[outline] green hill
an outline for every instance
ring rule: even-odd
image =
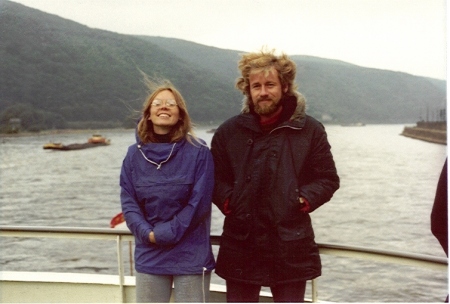
[[[0,0],[0,106],[0,127],[4,130],[11,118],[20,118],[25,129],[38,130],[53,128],[100,128],[132,126],[147,94],[142,72],[152,77],[170,79],[186,99],[190,113],[196,123],[219,123],[240,111],[242,95],[233,87],[238,74],[237,67],[240,51],[219,49],[173,38],[132,36],[95,29],[9,1]],[[292,56],[298,67],[298,88],[307,98],[309,113],[324,122],[341,123],[360,121],[367,123],[413,123],[425,114],[425,108],[440,109],[445,106],[445,81],[414,76],[408,74],[365,68],[338,61],[306,56]]]
[[[416,76],[404,73],[362,67],[341,61],[308,56],[295,55],[290,57],[297,63],[297,82],[299,89],[305,96],[307,100],[308,112],[319,119],[330,122],[341,123],[363,122],[368,123],[413,123],[421,117],[425,118],[427,108],[436,112],[445,107],[446,101],[446,81]],[[153,43],[163,48],[182,59],[215,72],[219,77],[221,76],[233,86],[238,75],[237,64],[241,51],[225,50],[201,45],[177,39],[160,37],[140,37],[145,40]]]
[[[198,121],[218,120],[234,114],[239,107],[239,94],[225,84],[211,76],[208,71],[188,63],[155,45],[135,37],[94,29],[8,1],[0,1],[1,23],[0,40],[2,44],[0,51],[1,78],[0,115],[3,123],[14,113],[19,113],[22,118],[38,114],[31,123],[28,119],[21,119],[24,126],[38,128],[49,127],[49,121],[53,121],[57,128],[64,127],[64,123],[73,126],[103,125],[107,126],[122,125],[130,115],[136,115],[135,111],[141,109],[147,91],[140,70],[152,77],[165,78],[170,79],[182,93],[188,104],[190,114]]]

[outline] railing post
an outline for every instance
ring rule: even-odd
[[[125,299],[124,280],[124,268],[123,264],[122,245],[122,239],[121,235],[117,235],[117,258],[118,262],[119,280],[119,284],[121,300],[122,303],[125,303]]]
[[[130,269],[130,275],[133,276],[133,264],[134,266],[133,258],[133,254],[132,241],[129,241],[129,253]]]
[[[318,302],[318,298],[317,283],[316,279],[312,279],[311,283],[312,285],[312,302]]]

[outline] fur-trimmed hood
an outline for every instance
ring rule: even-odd
[[[289,120],[292,121],[296,121],[305,118],[306,114],[306,100],[304,96],[300,93],[299,92],[295,92],[295,96],[287,96],[285,95],[282,100],[283,103],[292,103],[296,102],[295,110]],[[245,97],[243,100],[243,106],[242,104],[241,114],[254,113],[253,107],[253,103],[249,97]]]

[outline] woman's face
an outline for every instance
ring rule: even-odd
[[[155,97],[151,104],[150,109],[150,115],[149,120],[152,122],[154,131],[157,134],[165,134],[169,133],[173,126],[178,122],[179,118],[179,109],[176,102],[175,97],[172,92],[168,90],[165,90],[158,93]]]

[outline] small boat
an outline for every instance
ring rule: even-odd
[[[212,128],[212,129],[205,131],[208,133],[215,133],[216,129],[217,128]]]
[[[51,143],[44,144],[43,149],[60,149],[64,146],[60,143],[56,143],[50,142]]]
[[[92,143],[96,144],[98,143],[109,144],[110,140],[106,138],[99,134],[94,134],[88,139],[88,143]]]

